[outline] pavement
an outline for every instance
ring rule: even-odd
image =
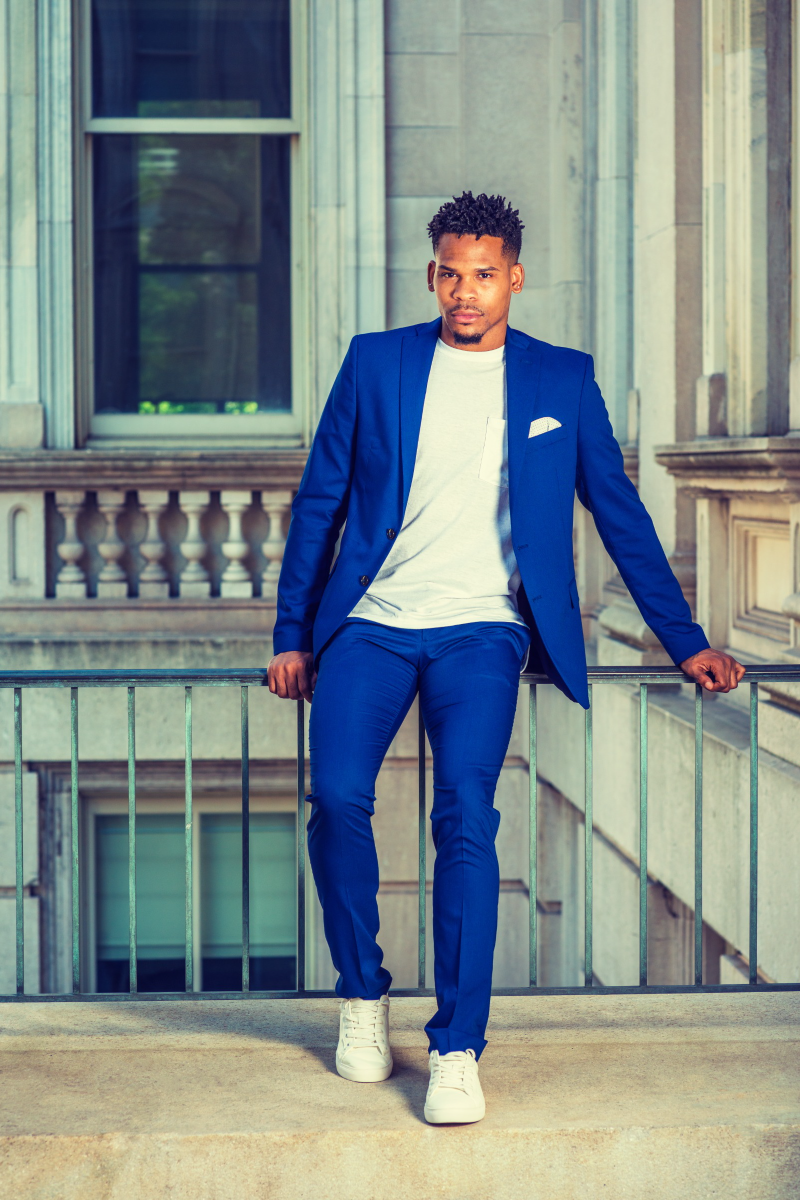
[[[396,1072],[385,1084],[367,1085],[343,1081],[333,1071],[338,1004],[333,1000],[13,1003],[0,1006],[0,1199],[8,1200],[241,1200],[242,1196],[268,1200],[591,1200],[800,1199],[800,993],[738,993],[729,995],[496,997],[480,1071],[488,1109],[485,1121],[469,1127],[429,1127],[421,1116],[429,1073],[423,1027],[433,1008],[430,999],[394,999],[390,1012]]]

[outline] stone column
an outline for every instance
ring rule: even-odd
[[[77,519],[85,501],[85,491],[65,491],[55,493],[55,501],[57,509],[65,521],[64,539],[57,545],[57,551],[64,564],[58,575],[56,583],[56,596],[60,599],[85,599],[87,594],[86,576],[79,564],[85,549],[78,535],[77,528]]]
[[[117,520],[125,505],[125,493],[120,491],[104,490],[97,493],[98,509],[105,519],[106,531],[104,538],[98,545],[97,549],[103,559],[104,564],[98,576],[97,589],[98,599],[119,599],[128,597],[128,583],[126,574],[120,565],[120,560],[127,548],[117,532]]]
[[[200,521],[210,502],[210,493],[206,491],[181,491],[179,495],[179,506],[187,518],[188,526],[184,541],[180,545],[181,552],[187,560],[187,564],[180,576],[180,598],[208,598],[210,594],[210,579],[207,571],[203,566],[201,560],[205,556],[207,547],[201,532]]]
[[[738,0],[724,5],[722,36],[724,40],[724,165],[725,209],[725,305],[728,408],[728,433],[736,437],[766,432],[768,382],[768,352],[767,135],[766,26],[763,4],[754,0]]]
[[[159,529],[159,521],[169,502],[169,491],[138,491],[139,505],[147,518],[147,529],[145,537],[138,549],[147,562],[139,575],[138,588],[139,597],[143,599],[164,599],[169,597],[169,582],[167,573],[162,563],[167,547]]]
[[[277,600],[277,588],[286,541],[285,520],[292,501],[292,493],[288,491],[262,492],[262,505],[269,519],[268,535],[261,547],[267,563],[262,576],[262,598],[271,603]]]
[[[551,338],[557,343],[587,350],[590,334],[584,322],[584,295],[586,262],[584,238],[584,176],[583,33],[581,21],[581,5],[558,3],[552,6],[550,80],[550,214]]]
[[[637,228],[635,259],[637,345],[635,354],[636,384],[640,390],[640,490],[686,591],[692,593],[695,523],[693,503],[676,491],[675,482],[654,462],[655,445],[695,438],[696,380],[702,373],[702,128],[701,0],[673,0],[639,10]]]
[[[220,503],[229,520],[228,536],[222,546],[222,551],[229,561],[221,579],[221,597],[226,598],[251,598],[253,593],[253,586],[250,574],[244,565],[244,560],[248,555],[250,548],[242,533],[242,514],[252,505],[252,492],[242,490],[223,490],[220,494]]]
[[[4,0],[0,6],[0,33],[4,62],[0,87],[0,206],[4,214],[0,227],[0,446],[26,450],[42,446],[44,429],[43,410],[40,401],[39,355],[38,222],[37,149],[37,67],[36,56],[37,5],[31,0]]]
[[[704,629],[713,646],[727,646],[730,642],[730,569],[728,547],[729,498],[710,496],[696,500],[697,541],[697,619]]]

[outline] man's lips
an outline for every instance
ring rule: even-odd
[[[483,315],[481,312],[473,310],[455,310],[451,315],[453,319],[460,323],[471,323],[478,319]]]

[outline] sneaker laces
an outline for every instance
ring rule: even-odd
[[[344,1036],[349,1045],[354,1048],[361,1048],[379,1046],[378,1027],[381,1017],[381,1000],[369,1002],[362,1002],[355,1008],[351,1002],[347,1001],[344,1008]]]
[[[468,1065],[476,1059],[473,1051],[468,1050],[464,1052],[452,1052],[445,1057],[440,1056],[438,1062],[440,1074],[439,1079],[439,1087],[450,1088],[466,1091],[466,1073]]]

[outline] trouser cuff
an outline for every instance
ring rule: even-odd
[[[465,1051],[471,1048],[478,1059],[487,1044],[486,1040],[475,1035],[449,1028],[434,1028],[426,1030],[429,1038],[429,1051],[437,1050],[442,1055],[455,1051]]]

